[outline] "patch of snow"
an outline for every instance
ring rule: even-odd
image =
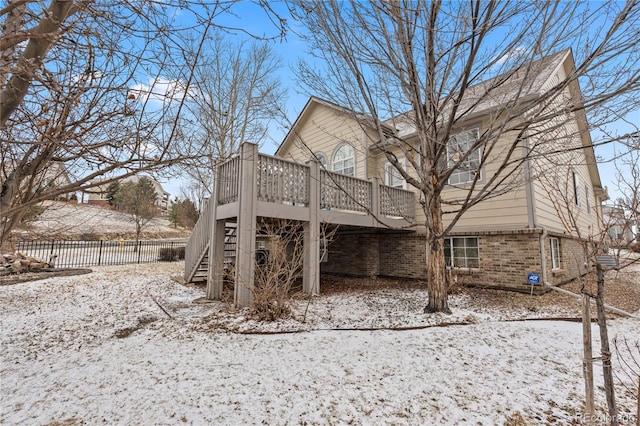
[[[124,213],[95,205],[59,202],[60,201],[49,201],[43,204],[46,210],[37,218],[39,220],[29,223],[29,233],[36,234],[62,235],[69,234],[94,234],[98,236],[105,234],[112,235],[128,235],[135,234],[135,225],[130,216]],[[155,217],[144,228],[143,232],[147,234],[178,234],[182,237],[189,234],[185,231],[172,228],[166,217]]]
[[[247,310],[233,310],[223,302],[193,303],[204,296],[204,288],[182,286],[170,278],[182,274],[183,262],[162,264],[98,267],[89,275],[53,278],[0,288],[1,350],[0,382],[2,387],[0,404],[1,424],[174,424],[420,424],[500,424],[519,414],[532,424],[564,424],[579,420],[583,411],[582,346],[582,324],[558,321],[509,321],[533,315],[527,310],[478,309],[465,294],[451,297],[452,315],[421,313],[427,296],[423,290],[384,289],[297,299],[292,318],[274,323],[256,323]],[[640,319],[617,319],[610,321],[610,336],[637,341]],[[616,389],[620,413],[633,413],[635,406],[630,378],[622,375]],[[600,365],[595,365],[597,403],[600,414],[605,407]],[[397,331],[386,329],[428,326],[456,322],[462,324]],[[598,329],[593,325],[594,348],[598,348]],[[553,316],[558,312],[536,312],[536,317]],[[246,334],[295,330],[286,334]],[[613,367],[620,371],[620,362],[616,357]],[[384,328],[379,330],[355,330],[364,328]]]

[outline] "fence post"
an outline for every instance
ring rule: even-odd
[[[98,262],[98,266],[102,265],[101,264],[101,258],[103,246],[103,240],[100,240],[99,251]]]
[[[174,243],[172,240],[170,247],[170,252],[169,250],[170,256],[170,261],[174,261],[178,259],[174,259]]]
[[[51,246],[50,255],[54,254],[55,242],[55,240],[52,240],[51,242]]]
[[[137,261],[138,265],[140,263],[141,249],[141,242],[139,239],[137,243],[138,244],[137,251],[138,252]]]

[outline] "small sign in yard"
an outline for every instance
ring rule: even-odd
[[[530,272],[532,273],[529,273],[527,278],[529,283],[532,285],[535,285],[540,284],[541,278],[541,277],[538,273],[534,272]]]
[[[541,280],[541,275],[535,272],[530,272],[527,277],[528,281],[531,285],[531,295],[533,295],[533,290],[534,286],[540,284]]]

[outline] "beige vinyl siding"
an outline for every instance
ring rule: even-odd
[[[550,152],[546,157],[538,157],[532,162],[536,179],[533,186],[536,210],[536,225],[544,227],[551,231],[567,233],[585,238],[595,234],[599,230],[596,200],[587,159],[583,148],[566,152],[556,152],[560,148],[577,148],[583,146],[583,137],[577,122],[576,113],[562,113],[549,122],[546,126],[539,128],[539,133],[531,139],[539,153]],[[564,94],[553,102],[553,108],[562,112],[564,98],[570,98],[571,94],[567,88]],[[562,66],[547,84],[553,85],[565,76],[565,71]],[[574,172],[578,179],[577,189],[579,204],[575,204]]]
[[[454,231],[474,230],[518,229],[525,228],[528,224],[528,219],[526,189],[526,184],[523,167],[514,165],[502,172],[500,176],[510,175],[505,182],[503,188],[510,188],[506,193],[487,199],[472,207],[462,215],[454,227]],[[497,144],[481,171],[481,180],[477,185],[476,191],[480,190],[499,170],[516,135],[513,133],[501,135]],[[443,196],[444,201],[462,200],[468,195],[463,183],[460,189],[445,185]],[[447,214],[443,217],[446,227],[456,214]],[[512,159],[523,154],[523,150],[519,148],[513,154]],[[443,205],[443,210],[450,210],[453,208]],[[482,124],[478,124],[482,133]]]
[[[366,178],[365,168],[367,148],[363,130],[353,118],[336,110],[314,102],[306,113],[303,121],[297,123],[297,127],[290,134],[280,150],[278,156],[284,158],[304,163],[311,158],[310,150],[315,153],[322,152],[328,160],[327,169],[332,170],[331,165],[335,151],[344,143],[348,143],[355,149],[355,176],[359,178]]]
[[[457,222],[454,231],[475,230],[521,229],[528,225],[527,202],[523,168],[519,167],[514,173],[513,178],[510,184],[514,187],[509,192],[482,202],[467,211]],[[499,161],[515,135],[504,135],[498,142],[494,161],[488,163],[482,171],[483,182],[486,182],[489,176],[495,173],[499,166]],[[380,178],[384,183],[384,166],[387,162],[386,155],[379,153],[371,157],[370,166],[373,176]],[[466,196],[467,190],[446,187],[442,194],[445,200],[461,199]],[[419,201],[421,196],[416,189],[407,184],[407,189],[416,192],[416,224],[423,224],[425,220],[425,214]],[[405,154],[398,147],[391,151],[399,158],[405,158]],[[407,169],[410,175],[417,176],[416,171],[407,160]],[[453,215],[445,215],[444,220],[447,227]],[[421,225],[418,230],[425,231]],[[445,211],[450,207],[443,206]],[[478,189],[483,186],[480,182]],[[516,153],[523,152],[517,149]],[[479,128],[483,124],[478,124]]]

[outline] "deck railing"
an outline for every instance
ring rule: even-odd
[[[211,232],[212,220],[212,210],[215,206],[215,202],[209,201],[205,207],[196,224],[186,246],[185,255],[185,280],[189,282],[197,270],[205,250],[208,246]]]
[[[360,212],[370,212],[372,209],[371,197],[372,185],[371,181],[356,178],[324,170],[320,170],[320,202],[321,208],[328,209],[339,209]]]
[[[411,221],[415,220],[415,197],[413,192],[398,188],[381,185],[380,188],[380,213],[385,216],[398,217]]]
[[[379,212],[383,216],[400,217],[411,221],[415,219],[415,201],[413,192],[384,185],[379,185],[379,206],[372,206],[375,182],[320,169],[320,207],[324,209],[335,209],[366,213]],[[263,154],[258,154],[256,164],[256,194],[259,201],[298,206],[308,206],[310,193],[310,168],[306,165]],[[241,157],[237,156],[218,166],[218,204],[222,205],[238,201],[240,187]],[[211,223],[206,223],[206,232],[210,230]],[[199,242],[198,246],[207,243]],[[197,226],[195,230],[202,231]]]
[[[217,176],[218,182],[218,200],[219,204],[226,204],[234,202],[238,200],[240,180],[240,157],[236,156],[218,166],[218,172]]]
[[[259,154],[257,164],[257,197],[259,201],[271,202],[280,204],[299,205],[307,206],[309,202],[309,167],[301,164],[267,155]]]

